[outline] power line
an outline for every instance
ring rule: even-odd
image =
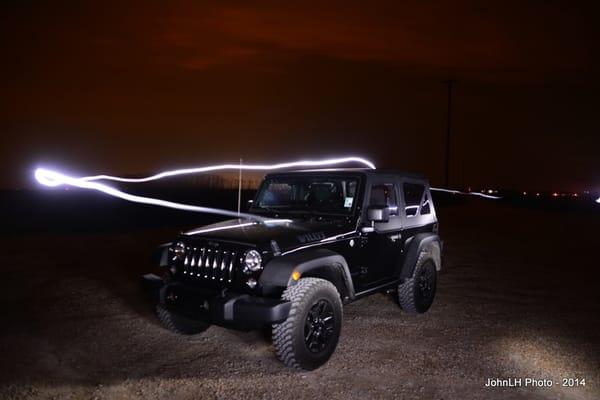
[[[441,82],[447,85],[448,92],[447,107],[447,115],[446,138],[445,161],[445,187],[450,187],[450,166],[451,144],[451,123],[452,101],[452,92],[453,86],[456,82],[456,80],[449,79],[449,80]]]

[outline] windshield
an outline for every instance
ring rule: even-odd
[[[264,182],[253,206],[254,211],[269,211],[281,213],[309,213],[339,215],[349,215],[353,211],[356,201],[358,186],[358,177],[296,176],[286,176],[269,178]]]

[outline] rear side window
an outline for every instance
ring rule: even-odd
[[[412,217],[417,215],[419,209],[422,204],[421,201],[423,198],[424,191],[425,189],[424,185],[411,183],[404,183],[403,188],[404,197],[405,201],[405,212],[407,217]],[[425,205],[425,199],[422,205]],[[427,207],[429,208],[429,203],[427,203]]]
[[[431,209],[430,202],[431,204],[429,193],[427,193],[423,199],[423,202],[421,206],[421,210],[420,214],[422,215],[426,215],[431,213]]]
[[[394,189],[394,185],[390,183],[385,184],[376,184],[371,187],[370,203],[369,201],[370,206],[377,207],[389,207],[391,215],[398,215],[398,210],[396,193]]]

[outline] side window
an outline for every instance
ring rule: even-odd
[[[271,183],[268,187],[261,199],[259,206],[276,206],[289,203],[292,199],[294,195],[293,187],[287,183]]]
[[[416,216],[421,205],[421,200],[423,197],[424,190],[424,186],[420,184],[408,183],[404,183],[403,188],[404,197],[405,201],[405,211],[407,217],[412,217]]]
[[[390,215],[398,215],[398,204],[395,190],[394,189],[394,185],[390,183],[384,184],[376,184],[371,187],[370,203],[369,201],[370,206],[379,207],[389,207],[390,211]]]
[[[431,194],[427,193],[424,198],[421,206],[421,210],[420,214],[422,215],[426,215],[431,213],[430,199],[430,195]]]
[[[357,192],[357,187],[358,185],[356,180],[351,181],[342,181],[342,187],[344,198],[344,209],[351,209],[353,205]]]

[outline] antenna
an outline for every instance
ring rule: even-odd
[[[242,164],[243,160],[244,159],[240,158],[240,165],[238,179],[238,195],[237,210],[239,216],[241,213],[241,201],[242,181]]]

